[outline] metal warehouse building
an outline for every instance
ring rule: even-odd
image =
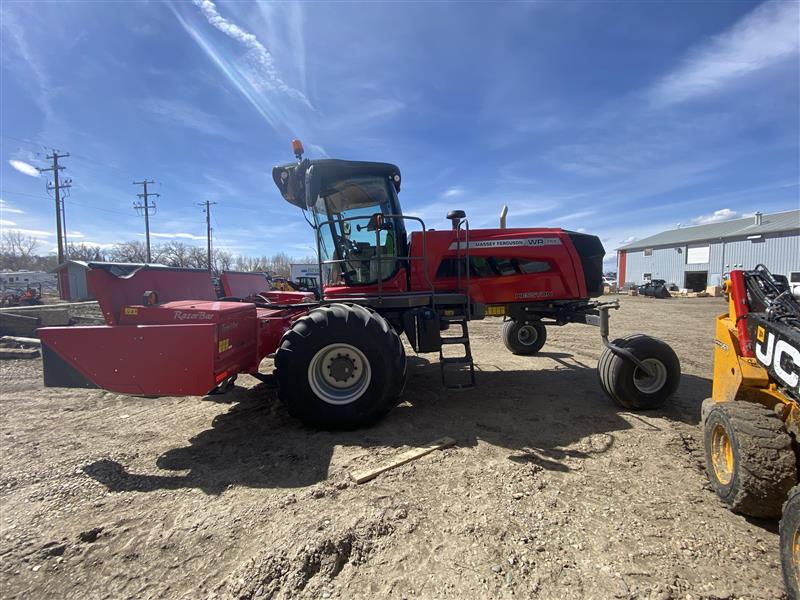
[[[701,291],[710,285],[720,285],[724,274],[735,268],[751,269],[761,262],[774,273],[786,275],[790,280],[800,280],[800,210],[768,214],[757,213],[752,217],[666,231],[618,248],[618,285],[639,284],[652,279],[660,279],[694,291]]]

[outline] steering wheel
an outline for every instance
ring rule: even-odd
[[[340,247],[343,247],[345,253],[348,257],[352,254],[359,254],[360,251],[357,245],[351,238],[344,236],[337,236]]]

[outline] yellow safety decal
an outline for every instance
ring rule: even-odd
[[[504,305],[490,305],[486,307],[486,316],[504,316],[506,311]]]
[[[765,334],[765,330],[762,326],[758,326],[757,329],[757,340],[760,342],[764,342]]]
[[[226,351],[231,347],[230,341],[227,337],[226,339],[220,340],[218,344],[218,351],[220,354]]]
[[[445,316],[453,316],[455,313],[455,311],[451,309],[446,309],[442,311]]]
[[[124,308],[124,315],[131,315],[135,316],[138,315],[138,308],[129,307],[125,307],[127,308]]]

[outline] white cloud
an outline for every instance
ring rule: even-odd
[[[455,186],[449,188],[442,193],[440,197],[447,198],[451,198],[461,196],[465,194],[465,189],[461,187]]]
[[[67,237],[70,238],[83,238],[85,237],[81,232],[77,231],[72,231],[67,233]]]
[[[740,214],[728,208],[724,208],[715,211],[708,215],[703,215],[691,219],[690,222],[693,225],[702,225],[726,221],[741,218]]]
[[[233,138],[232,133],[219,124],[219,118],[204,111],[186,102],[179,100],[173,100],[150,98],[142,102],[142,107],[159,120],[171,125],[176,124],[205,134]]]
[[[620,245],[626,245],[631,243],[635,241],[640,238],[634,236],[630,236],[620,241]]]
[[[20,214],[24,214],[23,210],[15,208],[10,205],[4,200],[0,198],[0,214],[7,213]]]
[[[9,163],[14,169],[26,175],[33,177],[39,177],[40,173],[37,168],[30,164],[20,160],[10,159]]]
[[[204,240],[207,238],[205,236],[197,235],[192,234],[183,232],[173,233],[160,233],[152,232],[149,234],[153,237],[164,238],[174,238],[196,240]],[[145,234],[137,234],[142,236]]]
[[[16,223],[15,222],[3,219],[0,219],[0,226],[12,227],[16,225]]]
[[[658,81],[650,91],[654,104],[663,106],[682,102],[717,91],[735,80],[771,66],[798,53],[800,38],[798,34],[798,20],[799,10],[797,2],[773,0],[757,7],[727,31],[713,38],[709,42],[690,51],[681,66]]]
[[[53,233],[49,231],[32,229],[19,228],[9,229],[9,233],[18,233],[25,236],[30,236],[36,238],[51,236],[53,236]]]

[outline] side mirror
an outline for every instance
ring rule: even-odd
[[[392,228],[391,222],[385,221],[382,213],[374,213],[370,218],[366,226],[357,225],[356,227],[358,231],[365,229],[368,231],[373,232],[379,230],[387,230]]]

